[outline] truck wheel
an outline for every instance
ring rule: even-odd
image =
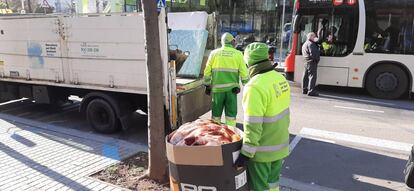
[[[366,84],[366,88],[369,93],[374,97],[385,99],[396,99],[402,97],[404,93],[408,92],[408,78],[404,70],[397,66],[388,64],[377,66],[370,71],[367,78]]]
[[[86,112],[88,122],[92,127],[92,128],[101,133],[113,133],[119,130],[120,128],[120,124],[119,120],[116,115],[115,112],[109,103],[102,99],[94,99],[88,104]]]

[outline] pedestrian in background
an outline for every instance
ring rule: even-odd
[[[289,155],[289,134],[288,129],[290,121],[290,114],[289,110],[290,100],[290,87],[285,77],[276,71],[271,63],[268,59],[268,53],[269,49],[267,45],[263,43],[252,43],[246,47],[244,54],[244,58],[249,68],[249,75],[250,79],[243,92],[244,126],[244,132],[243,143],[240,156],[236,161],[235,166],[238,167],[247,165],[248,173],[248,181],[251,190],[258,191],[270,190],[273,191],[279,191],[279,180],[283,159]]]
[[[303,75],[302,86],[302,90],[303,94],[306,94],[310,96],[318,96],[319,94],[315,89],[317,78],[317,71],[318,65],[320,58],[320,49],[318,45],[317,46],[318,39],[315,33],[311,32],[307,34],[307,41],[303,44],[302,49],[302,54],[304,58],[305,62],[305,69]]]
[[[248,73],[246,65],[244,62],[242,53],[234,48],[236,44],[233,36],[229,33],[224,33],[221,39],[222,47],[211,52],[204,72],[204,81],[206,88],[206,94],[210,95],[212,92],[212,119],[215,121],[220,123],[223,110],[225,108],[226,124],[230,126],[236,126],[237,104],[237,94],[240,93],[240,88],[239,84],[241,79],[242,84],[245,85],[248,81]]]

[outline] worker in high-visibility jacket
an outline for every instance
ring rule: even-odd
[[[204,71],[204,83],[206,87],[206,94],[210,95],[212,92],[212,119],[217,122],[221,122],[221,118],[224,108],[225,110],[226,124],[230,126],[236,126],[237,104],[237,94],[240,93],[240,79],[243,85],[248,82],[248,73],[246,65],[244,62],[242,53],[234,48],[235,44],[235,38],[229,33],[224,33],[221,39],[222,47],[211,52],[208,59],[206,67]]]
[[[256,191],[262,191],[266,190],[279,191],[279,178],[283,159],[289,155],[289,134],[288,129],[290,121],[290,114],[289,110],[290,100],[290,87],[285,77],[276,71],[268,59],[268,46],[263,43],[252,43],[246,47],[244,54],[244,58],[249,68],[249,74],[250,80],[244,89],[243,96],[244,122],[244,131],[243,144],[241,149],[241,153],[235,164],[236,167],[247,165],[250,189]]]

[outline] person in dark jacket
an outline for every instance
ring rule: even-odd
[[[321,23],[322,25],[322,27],[318,30],[317,35],[318,39],[317,43],[320,44],[327,38],[328,34],[328,21],[329,23],[328,19],[324,18]]]
[[[317,78],[317,69],[320,58],[320,49],[318,45],[316,44],[318,41],[318,37],[317,39],[315,32],[311,32],[307,34],[307,41],[303,44],[302,49],[302,54],[304,58],[305,64],[305,68],[303,76],[302,87],[303,94],[307,94],[309,96],[318,96],[319,94],[315,89]]]

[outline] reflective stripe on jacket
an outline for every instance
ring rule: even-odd
[[[289,152],[289,134],[288,129],[290,121],[290,112],[289,108],[290,102],[290,87],[285,77],[275,71],[272,71],[254,76],[245,87],[243,94],[244,122],[244,135],[241,153],[246,156],[257,162],[269,162],[279,160],[288,156]]]
[[[206,67],[204,71],[204,85],[212,85],[212,92],[225,92],[230,90],[235,87],[239,87],[239,81],[241,80],[243,85],[248,82],[248,73],[247,68],[244,62],[242,53],[239,51],[228,45],[223,47],[215,50],[210,54]]]

